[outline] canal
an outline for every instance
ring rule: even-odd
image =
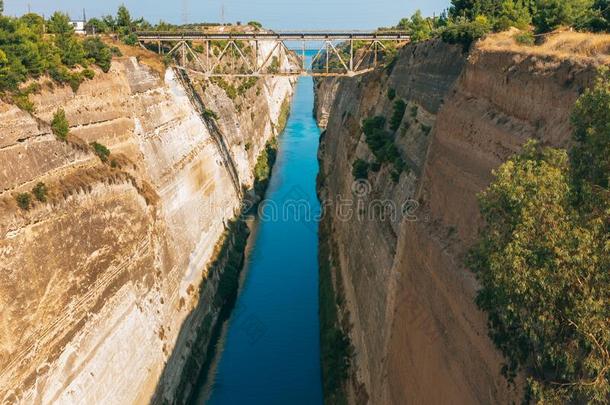
[[[254,228],[248,250],[243,282],[235,309],[219,344],[218,358],[208,377],[208,383],[198,397],[198,402],[216,405],[237,404],[322,404],[319,334],[318,299],[318,235],[317,218],[320,208],[315,189],[318,166],[317,155],[320,131],[312,114],[314,99],[313,78],[301,77],[298,82],[288,123],[279,140],[279,153],[267,194]]]

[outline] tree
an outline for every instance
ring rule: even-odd
[[[520,369],[528,374],[526,402],[559,403],[608,403],[610,399],[610,244],[609,152],[610,77],[607,69],[602,69],[595,87],[585,92],[577,102],[573,115],[575,145],[568,159],[567,151],[540,147],[534,140],[526,144],[522,153],[510,159],[494,173],[495,180],[480,197],[481,212],[486,223],[469,258],[469,265],[476,273],[481,286],[477,296],[477,305],[488,313],[490,336],[504,355],[507,363],[502,371],[510,378]]]
[[[48,25],[48,32],[55,34],[71,34],[75,31],[71,23],[68,15],[60,12],[55,12],[50,19]]]
[[[533,22],[537,31],[542,33],[551,31],[561,26],[572,26],[578,24],[585,24],[593,5],[593,0],[538,0],[536,6],[537,10],[533,17]]]
[[[130,27],[132,22],[131,17],[129,11],[126,7],[125,5],[121,5],[118,10],[117,14],[116,25],[119,27]]]
[[[111,15],[106,15],[102,17],[102,22],[107,26],[109,30],[113,32],[116,31],[117,25],[116,19]]]
[[[450,21],[445,29],[441,32],[441,37],[445,42],[455,44],[462,44],[464,51],[468,51],[474,42],[488,34],[491,30],[492,26],[488,18],[484,16],[478,16],[472,21],[462,18],[458,18],[455,22]]]
[[[83,47],[85,54],[86,58],[90,58],[94,60],[97,65],[105,72],[108,72],[111,66],[112,52],[110,48],[100,39],[96,37],[94,38],[89,37],[83,41]]]
[[[495,181],[480,197],[481,211],[486,222],[481,238],[471,257],[471,266],[477,273],[481,288],[477,296],[477,304],[489,314],[490,335],[507,360],[504,372],[510,377],[522,366],[532,374],[529,384],[528,399],[538,401],[577,403],[606,403],[610,389],[610,324],[607,316],[610,310],[610,277],[603,263],[608,263],[602,227],[581,222],[571,205],[568,157],[565,151],[541,148],[533,141],[526,145],[523,153],[509,160],[494,173]]]
[[[86,28],[88,32],[92,32],[96,34],[103,34],[108,32],[112,30],[111,29],[105,21],[101,19],[96,18],[92,18],[87,22],[86,27]]]
[[[83,63],[85,55],[83,47],[80,41],[72,35],[61,35],[57,37],[56,44],[59,49],[62,63],[71,68],[77,65]]]
[[[496,16],[502,3],[495,0],[451,0],[452,5],[449,10],[450,16],[455,18],[460,17],[464,17],[470,20],[472,20],[478,16],[482,15],[489,16]]]
[[[19,20],[24,23],[27,27],[37,35],[44,35],[44,28],[45,22],[42,16],[34,13],[30,13],[23,15]]]
[[[0,0],[0,16],[3,15],[4,9],[4,1],[2,0]]]
[[[572,122],[574,129],[574,139],[576,143],[571,153],[574,184],[577,194],[577,201],[582,202],[591,201],[600,209],[606,209],[609,204],[608,193],[610,178],[610,71],[609,67],[602,67],[600,71],[596,84],[592,89],[587,89],[577,102],[572,117]]]
[[[494,26],[495,30],[500,31],[506,30],[512,26],[521,29],[526,29],[531,22],[531,14],[528,5],[522,0],[505,0],[502,2],[495,21]]]
[[[410,36],[413,41],[417,42],[429,39],[431,38],[434,27],[434,21],[429,18],[424,18],[420,10],[417,10],[410,19],[406,18],[402,19],[399,23],[397,28],[403,30],[408,31]]]

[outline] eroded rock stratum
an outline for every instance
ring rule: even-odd
[[[319,194],[327,202],[343,198],[359,201],[365,207],[346,219],[331,208],[322,222],[321,243],[330,254],[320,260],[329,262],[340,315],[354,347],[353,370],[345,388],[349,403],[397,404],[416,403],[481,404],[519,402],[522,397],[518,387],[510,387],[500,373],[502,358],[487,335],[486,318],[473,301],[478,287],[474,276],[465,265],[465,254],[475,238],[481,222],[476,195],[491,182],[492,171],[518,150],[528,138],[538,139],[545,145],[567,147],[571,140],[570,115],[576,98],[593,82],[598,65],[607,63],[608,37],[599,37],[606,45],[595,48],[587,34],[566,33],[552,39],[544,46],[533,48],[516,46],[508,33],[494,35],[479,44],[467,55],[458,47],[434,40],[403,47],[393,68],[350,79],[327,79],[318,82],[316,110],[320,124],[326,127],[320,150],[321,171]],[[392,117],[394,103],[401,98],[407,105],[394,141],[408,168],[393,182],[391,165],[383,165],[378,172],[369,171],[370,190],[354,195],[352,168],[355,160],[375,161],[361,128],[362,120],[374,116]],[[379,203],[401,207],[410,200],[408,215],[380,216]]]
[[[157,390],[158,398],[172,398],[181,378],[185,359],[190,358],[195,331],[204,319],[213,323],[217,315],[209,303],[216,289],[217,277],[207,278],[206,269],[225,230],[225,224],[235,216],[241,201],[205,122],[191,104],[185,89],[171,69],[160,75],[131,57],[115,60],[109,73],[98,72],[95,78],[82,84],[76,95],[70,88],[46,87],[34,97],[35,113],[31,115],[9,104],[0,104],[0,303],[0,399],[10,403],[147,403]],[[255,161],[269,139],[277,134],[282,107],[292,94],[292,81],[282,78],[261,80],[235,100],[230,100],[222,89],[209,83],[204,88],[196,85],[207,108],[215,112],[244,190],[252,187]],[[50,189],[47,203],[36,202],[30,210],[18,209],[15,199],[16,194],[29,191],[41,181]],[[59,107],[64,109],[72,130],[67,142],[57,140],[48,124]],[[108,146],[113,162],[103,163],[86,145],[94,141]]]

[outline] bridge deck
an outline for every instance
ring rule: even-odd
[[[271,40],[292,41],[313,41],[334,40],[338,41],[357,40],[402,41],[407,41],[411,38],[406,32],[386,32],[340,31],[333,32],[327,31],[280,32],[224,33],[209,33],[197,31],[187,32],[163,32],[147,31],[145,32],[137,32],[138,39],[142,41],[159,41],[194,40],[263,40],[267,39]]]

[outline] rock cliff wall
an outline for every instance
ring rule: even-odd
[[[466,56],[460,47],[433,41],[409,45],[401,50],[393,69],[382,69],[358,78],[320,80],[317,85],[317,114],[321,125],[327,125],[320,150],[321,170],[319,193],[329,209],[321,227],[321,242],[331,253],[327,260],[331,263],[335,289],[341,296],[337,310],[349,317],[351,340],[355,350],[351,378],[344,391],[350,403],[394,404],[415,403],[504,403],[521,400],[517,389],[508,386],[500,373],[502,358],[487,336],[486,319],[473,302],[478,283],[464,264],[464,256],[480,225],[476,195],[490,182],[492,170],[514,153],[529,138],[536,138],[549,145],[566,146],[570,139],[569,115],[577,96],[593,82],[599,58],[566,54],[554,49],[518,47],[508,38],[496,36],[479,44]],[[391,177],[391,168],[384,164],[378,172],[369,171],[367,183],[353,183],[352,166],[355,160],[375,161],[361,130],[361,120],[378,115],[391,119],[395,100],[405,100],[407,107],[394,141],[408,167],[396,182]],[[339,197],[353,201],[353,215],[340,215],[331,203]],[[388,92],[396,94],[394,102]]]
[[[148,403],[155,392],[172,403],[186,359],[192,355],[191,345],[205,319],[208,330],[218,315],[211,302],[218,284],[218,274],[209,275],[206,270],[225,234],[225,225],[235,216],[242,203],[208,127],[173,70],[166,70],[163,77],[132,57],[114,60],[110,71],[84,83],[75,94],[70,88],[44,86],[41,93],[32,97],[36,113],[30,114],[0,102],[0,308],[0,399],[10,403]],[[218,115],[217,121],[238,172],[242,189],[252,188],[254,166],[267,141],[279,133],[279,122],[292,93],[292,82],[287,78],[261,79],[233,99],[212,82],[198,88],[207,108]],[[18,208],[15,198],[18,193],[28,192],[41,181],[50,189],[46,203],[36,201],[28,211]],[[72,130],[67,142],[56,139],[49,124],[58,108],[64,109]],[[112,152],[109,162],[103,163],[87,145],[93,141],[107,146]]]

